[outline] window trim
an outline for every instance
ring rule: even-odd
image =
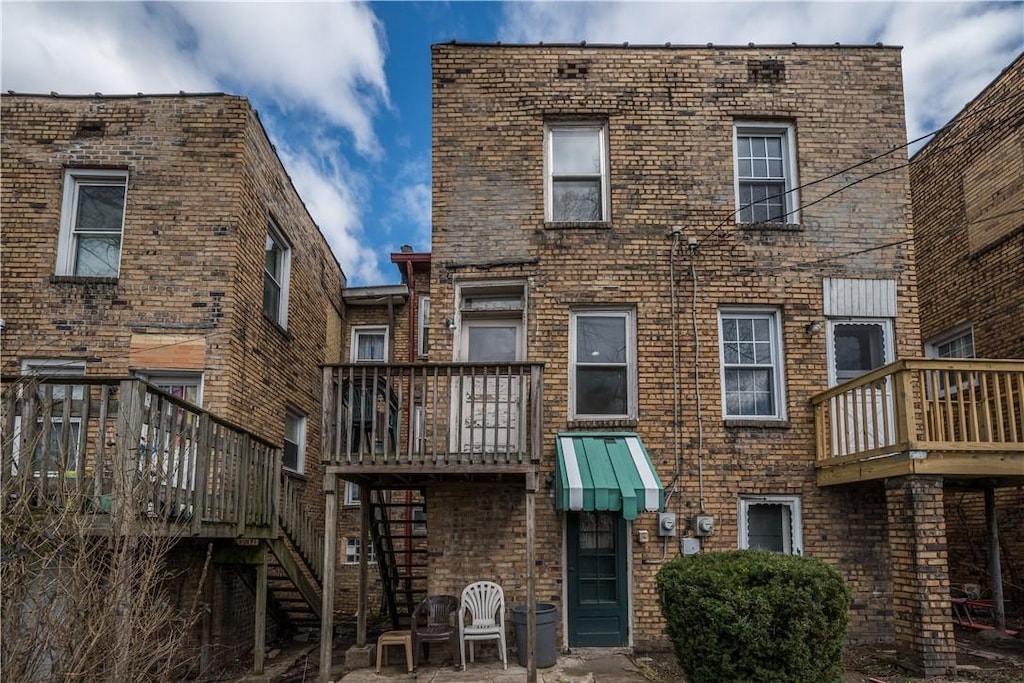
[[[91,279],[102,279],[119,278],[124,242],[128,187],[128,170],[120,170],[76,168],[67,168],[65,172],[55,270],[55,275],[65,277],[79,277]],[[121,227],[119,235],[117,266],[113,275],[95,275],[89,276],[76,274],[78,252],[77,247],[78,239],[75,227],[78,207],[77,200],[80,186],[89,185],[124,185],[124,201],[122,206]]]
[[[204,380],[204,373],[199,371],[146,369],[138,369],[133,372],[136,376],[154,386],[178,384],[184,386],[195,383],[197,398],[195,406],[202,407]]]
[[[977,358],[972,323],[967,323],[958,326],[932,338],[924,344],[925,355],[929,358]],[[938,353],[939,347],[960,339],[969,336],[971,341],[971,346],[973,355],[968,357],[956,356],[943,356]]]
[[[417,355],[420,357],[427,357],[429,353],[429,329],[430,307],[430,295],[419,295],[417,310]]]
[[[790,548],[787,554],[796,555],[803,555],[802,522],[801,497],[797,495],[740,495],[738,502],[738,549],[749,549],[748,509],[751,505],[766,504],[785,505],[789,507],[790,539],[789,540]]]
[[[836,316],[826,318],[826,352],[828,387],[834,387],[840,384],[837,379],[835,339],[835,325],[876,325],[882,328],[883,334],[883,366],[896,361],[894,337],[894,318],[884,317],[848,317]]]
[[[552,122],[544,123],[544,181],[545,223],[571,223],[586,224],[595,226],[609,223],[611,219],[609,149],[608,134],[608,125],[606,121],[585,120],[581,121]],[[557,130],[581,130],[592,129],[598,132],[601,173],[600,181],[601,201],[601,218],[595,221],[562,221],[554,219],[554,203],[553,193],[555,180],[553,170],[553,137]]]
[[[782,316],[780,309],[772,307],[722,306],[718,310],[718,329],[721,402],[721,413],[724,421],[742,421],[781,422],[787,420],[785,357],[783,338]],[[775,403],[775,411],[773,415],[731,415],[727,413],[727,401],[725,347],[723,321],[728,318],[768,318],[771,328],[773,345],[772,350],[773,396]],[[734,364],[737,368],[743,364]]]
[[[343,506],[348,507],[357,507],[361,505],[360,486],[352,481],[344,480],[345,485]]]
[[[297,448],[297,453],[296,466],[293,468],[284,463],[284,447],[282,444],[282,469],[299,474],[303,474],[305,470],[305,451],[307,439],[307,427],[308,417],[300,411],[292,406],[287,406],[285,412],[285,419],[282,439],[282,443],[289,442],[296,444]],[[289,419],[297,420],[296,424],[298,441],[288,439],[288,423]]]
[[[77,378],[86,376],[86,361],[82,359],[36,358],[21,359],[20,366],[21,374],[25,377],[58,377]],[[17,414],[14,419],[14,423],[12,435],[11,474],[15,474],[20,467],[20,452],[22,416]],[[87,385],[72,385],[72,401],[82,401]],[[76,471],[79,457],[79,437],[75,436],[70,443]],[[76,428],[81,429],[82,420],[80,416],[71,416],[68,422],[73,436]],[[43,469],[35,469],[35,447],[33,447],[31,456],[33,477],[43,477]],[[53,392],[52,400],[64,402],[65,394],[62,387],[60,392]],[[51,415],[50,420],[51,426],[63,423],[63,415]],[[45,470],[47,478],[58,477],[58,470]],[[45,372],[44,368],[49,368],[58,372]],[[25,387],[19,387],[20,392]]]
[[[349,565],[359,565],[361,557],[361,544],[359,538],[354,538],[346,537],[345,542],[345,559],[344,564]],[[370,549],[370,553],[367,558],[367,564],[376,564],[376,558],[372,539],[368,546]],[[351,552],[352,547],[358,548],[355,552]],[[355,559],[351,559],[353,556]]]
[[[388,326],[376,325],[353,326],[350,343],[350,357],[352,363],[385,363],[389,362],[389,355],[390,332]],[[366,336],[383,334],[383,359],[362,359],[358,358],[358,345],[359,337],[365,334]]]
[[[263,283],[263,293],[264,299],[263,312],[266,317],[283,329],[287,329],[288,320],[290,285],[290,266],[292,251],[292,247],[290,242],[283,232],[272,219],[268,219],[266,236],[264,244]],[[267,271],[265,259],[266,255],[266,239],[271,239],[280,250],[280,277],[276,277]],[[273,313],[267,310],[265,302],[268,277],[272,279],[279,289],[277,311]]]
[[[771,225],[800,224],[800,214],[799,184],[797,170],[795,125],[786,121],[742,120],[733,121],[733,169],[735,209],[735,223],[742,225],[751,225],[766,224]],[[741,219],[743,205],[740,198],[739,146],[738,138],[745,135],[780,135],[782,139],[783,153],[782,159],[785,184],[785,193],[783,197],[783,206],[785,213],[782,221],[745,221]]]
[[[638,411],[637,346],[637,319],[635,307],[612,306],[595,308],[578,308],[570,310],[569,339],[568,417],[569,421],[599,421],[636,419]],[[625,414],[604,414],[576,413],[577,372],[577,320],[581,317],[620,317],[625,319],[626,344],[627,410]]]

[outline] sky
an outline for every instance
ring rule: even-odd
[[[108,2],[27,2],[0,0],[0,90],[34,94],[225,92],[247,96],[255,106],[293,182],[344,269],[350,286],[394,283],[401,277],[388,256],[407,243],[419,252],[430,249],[430,44],[454,39],[463,42],[693,44],[875,44],[902,45],[908,139],[914,139],[945,124],[1024,50],[1024,2],[440,2]]]

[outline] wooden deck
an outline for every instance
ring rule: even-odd
[[[412,485],[417,478],[510,474],[532,472],[541,456],[543,365],[534,363],[487,364],[483,363],[417,364],[349,364],[324,366],[323,441],[321,452],[328,471],[358,482],[375,480],[379,486],[387,478],[389,485]]]
[[[30,500],[34,505],[54,507],[81,513],[94,533],[124,533],[217,538],[269,538],[277,536],[281,449],[249,432],[136,378],[76,377],[5,377],[2,402],[2,467],[4,500]]]
[[[898,361],[812,397],[815,420],[817,481],[824,486],[915,474],[944,475],[953,483],[980,480],[1000,486],[1024,484],[1024,360],[910,359]]]

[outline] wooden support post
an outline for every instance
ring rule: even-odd
[[[535,503],[537,474],[533,472],[528,472],[525,478],[526,514],[526,528],[527,532],[526,547],[527,577],[528,608],[527,625],[527,683],[537,683],[536,648],[536,596],[535,525]]]
[[[254,637],[254,654],[253,673],[259,675],[264,672],[264,660],[266,641],[267,602],[268,584],[266,549],[266,545],[262,543],[258,548],[258,558],[256,566],[256,591]]]
[[[337,552],[337,530],[339,505],[338,476],[334,474],[325,474],[324,483],[325,499],[325,521],[322,587],[319,679],[322,683],[331,680],[331,671],[333,659],[333,624],[335,583]]]
[[[360,548],[358,578],[357,607],[357,623],[356,646],[361,648],[366,646],[368,599],[368,553],[370,517],[370,488],[364,485],[359,487],[360,499]]]
[[[999,541],[998,524],[995,502],[995,492],[993,486],[986,486],[984,493],[986,519],[988,530],[988,557],[991,595],[993,603],[995,627],[999,632],[1006,632],[1006,621],[1002,579],[1001,574],[1001,562]]]
[[[210,670],[212,645],[213,627],[214,573],[220,570],[214,567],[212,571],[207,574],[201,587],[204,602],[201,621],[200,668],[200,675],[204,675]]]

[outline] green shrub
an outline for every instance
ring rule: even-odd
[[[662,614],[677,658],[690,683],[823,683],[842,680],[842,653],[848,619],[849,592],[837,570],[818,559],[746,550],[681,556],[664,565],[656,577]]]

